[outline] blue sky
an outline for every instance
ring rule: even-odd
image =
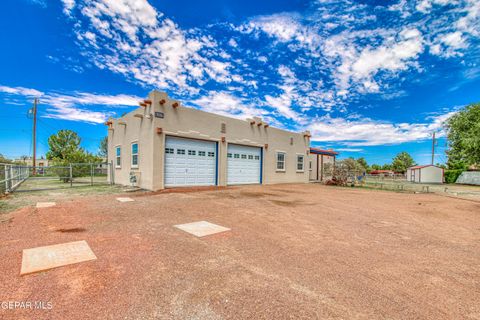
[[[161,90],[182,101],[183,105],[241,118],[260,116],[273,125],[291,130],[312,132],[313,145],[340,151],[342,156],[365,157],[369,163],[386,163],[399,151],[409,151],[418,163],[428,163],[432,131],[443,137],[442,122],[465,104],[480,101],[480,2],[476,0],[348,1],[319,0],[315,1],[265,1],[57,0],[3,0],[0,16],[0,153],[12,158],[31,153],[31,120],[26,116],[34,97],[39,97],[39,154],[45,154],[49,135],[64,127],[77,131],[83,139],[82,145],[93,153],[97,150],[99,141],[106,133],[104,120],[131,110],[153,89]],[[445,162],[446,140],[442,138],[438,141],[436,162]]]

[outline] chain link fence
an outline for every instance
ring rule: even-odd
[[[25,166],[13,164],[6,164],[0,163],[0,195],[7,193],[12,192],[23,182],[29,177],[29,167]]]
[[[0,164],[0,194],[10,193],[15,191],[19,192],[68,188],[83,186],[88,186],[112,184],[110,179],[112,167],[111,163],[103,162],[105,163],[74,163],[66,165],[44,166],[30,166],[11,164]]]

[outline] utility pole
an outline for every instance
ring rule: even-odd
[[[33,152],[33,159],[32,157],[33,163],[33,167],[32,174],[35,175],[36,173],[36,125],[38,97],[34,99],[33,112],[33,128],[32,132],[33,138],[32,136]]]
[[[432,155],[431,164],[434,165],[435,148],[435,132],[433,132],[432,141]]]

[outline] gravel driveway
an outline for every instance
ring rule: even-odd
[[[8,222],[0,223],[0,319],[330,319],[480,319],[480,203],[428,194],[408,194],[383,191],[328,187],[316,184],[231,187],[217,190],[152,194],[128,194],[135,202],[118,203],[115,195],[103,195],[60,201],[52,208],[25,207],[14,212]],[[19,277],[22,249],[85,239],[99,259]],[[202,220],[226,227],[232,230],[200,239],[172,226]],[[9,302],[43,302],[44,309],[8,308]]]

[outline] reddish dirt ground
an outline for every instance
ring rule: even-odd
[[[113,194],[62,201],[54,208],[37,209],[28,207],[13,212],[11,221],[0,224],[0,285],[0,319],[302,319],[480,319],[480,203],[428,194],[406,194],[369,190],[339,188],[311,184],[299,185],[249,186],[183,193],[129,194],[136,202],[118,203]],[[98,259],[25,276],[19,276],[22,249],[86,239]],[[233,231],[197,239],[172,225],[204,220],[227,227]],[[4,309],[6,301],[50,302],[51,310]]]

